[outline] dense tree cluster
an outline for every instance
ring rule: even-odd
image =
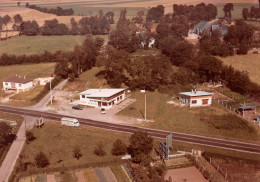
[[[133,52],[137,49],[138,45],[137,42],[138,44],[137,35],[136,37],[137,28],[134,23],[133,24],[130,20],[126,19],[126,13],[127,13],[126,9],[125,9],[121,11],[120,15],[116,28],[116,30],[111,31],[110,35],[109,36],[109,40],[108,44],[112,45],[115,48],[119,50],[125,50],[128,52]]]
[[[18,64],[25,64],[36,63],[53,62],[58,62],[59,60],[58,58],[60,54],[62,54],[61,50],[54,53],[51,53],[47,51],[45,51],[45,52],[41,54],[25,55],[18,55],[20,56],[12,55],[8,55],[5,53],[0,56],[0,65],[2,66]]]
[[[201,3],[194,6],[195,5],[180,5],[174,4],[173,7],[173,18],[174,16],[185,15],[188,19],[189,21],[194,22],[198,22],[202,20],[208,21],[216,18],[217,14],[217,7],[212,4],[209,4]]]
[[[251,6],[250,10],[249,12],[248,8],[243,8],[242,13],[243,18],[246,20],[249,18],[251,19],[253,18],[257,19],[260,18],[260,0],[259,2],[259,6],[258,8],[254,6]]]
[[[4,122],[0,122],[0,150],[1,152],[3,148],[8,145],[8,144],[13,142],[14,139],[15,141],[16,135],[12,134],[12,128]]]
[[[27,35],[35,35],[39,34],[44,35],[70,35],[68,34],[75,35],[84,35],[88,34],[99,35],[108,34],[110,30],[110,23],[114,20],[110,18],[112,17],[105,16],[101,15],[103,16],[87,17],[83,17],[77,22],[73,17],[70,22],[71,24],[71,28],[69,28],[66,24],[60,23],[59,23],[57,19],[47,20],[45,22],[43,26],[39,27],[38,23],[35,21],[26,21],[21,23],[21,27],[20,29],[22,34]]]
[[[64,9],[60,7],[53,8],[49,9],[40,7],[35,5],[29,5],[28,3],[28,6],[25,6],[31,9],[34,9],[44,13],[54,14],[58,16],[69,16],[74,15],[74,10],[72,8],[66,9]]]
[[[164,6],[162,5],[158,5],[158,6],[150,8],[147,13],[146,17],[146,21],[148,22],[155,21],[156,23],[160,22],[162,18],[164,15]]]
[[[228,3],[226,4],[225,4],[223,8],[225,18],[226,17],[232,18],[232,16],[231,11],[235,10],[233,8],[233,3]]]

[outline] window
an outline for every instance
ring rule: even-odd
[[[22,87],[22,84],[19,84],[19,87]]]
[[[8,83],[5,83],[6,86],[8,86]]]
[[[192,100],[192,104],[197,104],[197,100]]]
[[[82,95],[82,98],[85,98],[85,95]]]

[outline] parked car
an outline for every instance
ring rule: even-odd
[[[105,108],[101,108],[100,111],[101,114],[106,114],[106,112]]]
[[[75,105],[77,106],[73,106],[72,109],[79,110],[83,110],[83,108],[79,105]]]

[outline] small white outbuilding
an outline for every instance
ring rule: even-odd
[[[179,100],[190,107],[210,106],[212,103],[212,97],[213,93],[209,92],[201,91],[192,91],[190,92],[180,92],[179,95]]]

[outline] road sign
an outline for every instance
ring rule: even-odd
[[[166,144],[160,141],[159,146],[159,151],[160,153],[163,157],[164,158],[167,160],[169,159],[169,149],[166,145]]]
[[[168,149],[171,148],[172,148],[172,134],[171,134],[167,136],[166,139],[166,145]]]

